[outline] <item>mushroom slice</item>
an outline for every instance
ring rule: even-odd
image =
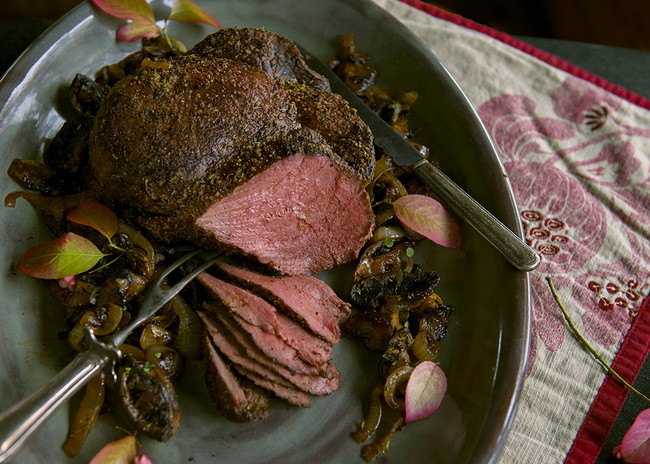
[[[180,425],[181,411],[176,392],[171,381],[164,373],[162,369],[147,363],[141,363],[125,357],[121,361],[121,365],[118,371],[118,381],[117,385],[121,402],[131,420],[138,429],[147,435],[160,441],[166,442],[174,435]]]

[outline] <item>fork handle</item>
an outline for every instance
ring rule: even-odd
[[[94,345],[89,349],[80,353],[62,370],[58,373],[45,385],[4,412],[0,416],[0,463],[8,460],[21,448],[27,438],[70,397],[79,390],[96,374],[103,368],[111,358],[108,352],[96,349]]]

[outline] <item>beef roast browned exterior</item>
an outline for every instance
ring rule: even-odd
[[[353,259],[372,232],[373,215],[365,189],[375,167],[371,132],[341,97],[330,92],[326,80],[308,69],[296,47],[288,40],[268,31],[253,29],[224,29],[206,38],[186,54],[155,66],[146,66],[115,84],[97,113],[90,137],[90,165],[86,177],[89,186],[133,212],[133,216],[154,238],[166,242],[188,240],[206,247],[220,247],[251,257],[284,274],[311,274]]]

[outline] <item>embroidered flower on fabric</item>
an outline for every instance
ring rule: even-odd
[[[613,96],[608,92],[598,87],[594,86],[585,85],[584,81],[576,78],[568,78],[556,90],[552,92],[551,97],[554,113],[563,118],[579,125],[586,124],[592,130],[596,130],[600,128],[604,125],[611,110],[616,111],[621,107],[621,100]]]
[[[526,241],[528,245],[539,252],[543,255],[553,255],[558,254],[561,250],[562,245],[566,244],[569,240],[567,236],[562,234],[566,229],[566,225],[562,220],[555,218],[544,218],[541,212],[532,210],[521,211],[521,215],[526,232]]]
[[[541,266],[532,275],[534,344],[540,341],[548,351],[556,351],[562,346],[566,329],[539,274],[552,274],[583,314],[582,321],[586,334],[597,343],[608,346],[621,340],[637,312],[635,303],[648,276],[647,269],[650,262],[650,246],[642,239],[650,234],[647,218],[650,196],[648,192],[650,164],[636,153],[632,137],[650,138],[650,130],[624,124],[619,113],[623,101],[600,88],[574,77],[569,77],[548,95],[548,101],[536,101],[523,95],[500,95],[479,106],[478,112],[495,143],[510,179],[520,211],[526,242],[543,256]],[[631,268],[639,269],[639,274],[629,275]],[[533,362],[538,349],[533,345]],[[635,289],[629,282],[640,282]],[[629,263],[637,259],[638,268]]]

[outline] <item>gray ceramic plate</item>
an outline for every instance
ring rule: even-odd
[[[449,379],[449,393],[436,415],[411,425],[395,437],[385,462],[484,463],[496,460],[512,420],[525,367],[529,332],[529,293],[527,275],[515,271],[469,228],[462,227],[464,246],[462,251],[431,246],[417,252],[424,266],[437,269],[443,278],[439,293],[455,310],[440,361]],[[519,231],[518,214],[503,169],[466,98],[436,59],[400,24],[368,0],[320,0],[316,2],[293,0],[204,0],[198,2],[227,26],[265,27],[296,40],[320,56],[330,56],[341,33],[354,32],[360,49],[369,52],[385,86],[395,92],[414,88],[421,94],[413,115],[413,126],[423,128],[418,138],[433,149],[442,169],[513,229]],[[342,374],[343,388],[329,397],[314,399],[312,408],[304,410],[274,402],[271,420],[248,425],[234,425],[220,418],[211,406],[203,386],[201,364],[190,365],[179,384],[184,414],[181,429],[169,444],[159,444],[141,437],[145,450],[156,463],[361,462],[360,447],[348,437],[360,421],[367,394],[377,379],[377,359],[347,339],[336,348],[335,361]],[[88,74],[136,49],[138,44],[115,43],[114,34],[121,22],[94,11],[85,3],[59,21],[29,48],[3,79],[0,89],[0,168],[2,197],[18,188],[5,174],[12,157],[37,158],[62,124],[67,111],[61,103],[64,90],[76,72]],[[0,392],[0,409],[4,409],[47,381],[67,360],[71,350],[57,337],[63,327],[61,312],[35,280],[15,272],[13,265],[25,249],[50,238],[37,213],[24,201],[15,208],[0,208],[0,229],[4,244],[0,249]],[[104,443],[121,436],[110,417],[104,417],[77,459],[68,460],[59,449],[66,433],[70,410],[65,406],[35,434],[14,462],[28,463],[86,462]],[[170,33],[190,46],[210,31],[200,25],[173,25]],[[334,284],[346,274],[341,269],[322,276]],[[169,7],[156,2],[157,17],[164,17]]]

